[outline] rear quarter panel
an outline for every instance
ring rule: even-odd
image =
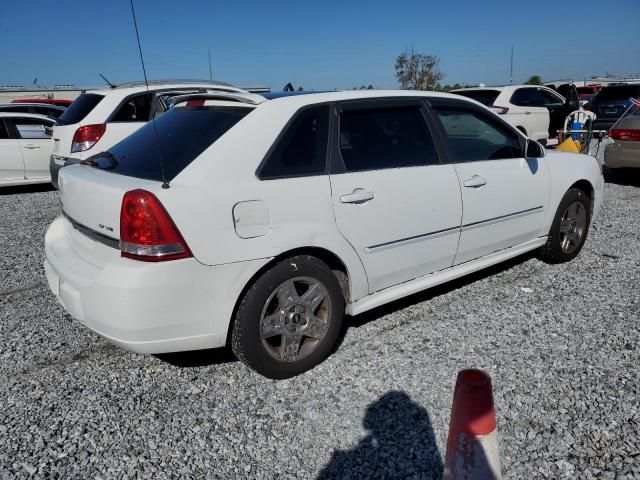
[[[337,229],[331,200],[331,187],[328,175],[270,180],[259,180],[255,173],[265,155],[295,110],[283,109],[264,103],[204,152],[186,169],[171,182],[171,188],[155,192],[174,220],[196,258],[204,264],[213,265],[274,257],[291,250],[306,247],[322,248],[335,254],[346,266],[350,279],[352,301],[368,294],[368,283],[364,268],[357,254]],[[266,234],[252,238],[241,238],[236,231],[233,214],[234,206],[246,201],[260,201],[268,207],[268,224]]]

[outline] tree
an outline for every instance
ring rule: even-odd
[[[367,88],[367,90],[373,90],[374,88],[372,84],[369,84]]]
[[[538,75],[533,75],[529,77],[529,78],[525,83],[525,84],[530,85],[542,85],[543,81],[542,82],[542,77]]]
[[[443,79],[444,75],[439,68],[439,58],[436,56],[417,53],[411,51],[411,53],[406,52],[398,56],[395,63],[396,76],[400,84],[402,89],[425,90],[434,90],[439,81]]]

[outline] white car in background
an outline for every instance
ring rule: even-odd
[[[58,170],[64,166],[78,163],[97,153],[108,149],[138,129],[150,120],[159,116],[169,108],[169,100],[172,96],[192,92],[220,91],[231,92],[243,92],[245,91],[222,82],[178,80],[158,80],[149,82],[149,89],[144,82],[137,82],[122,84],[114,88],[88,91],[78,97],[58,119],[53,131],[53,154],[50,161],[52,183],[57,188]]]
[[[456,95],[409,91],[346,91],[293,96],[269,100],[250,94],[185,95],[165,115],[84,164],[63,168],[60,173],[60,198],[63,214],[50,225],[45,240],[45,269],[49,286],[71,316],[114,343],[136,352],[158,353],[225,346],[228,341],[237,356],[255,370],[271,378],[291,377],[315,366],[331,352],[341,331],[344,314],[355,315],[535,249],[548,262],[566,262],[578,255],[603,201],[604,183],[598,163],[592,156],[547,151],[478,103]]]
[[[478,101],[496,113],[503,116],[506,121],[521,131],[527,136],[545,145],[557,136],[557,131],[563,127],[566,116],[579,108],[577,93],[569,100],[550,88],[538,85],[511,85],[499,87],[479,87],[459,89],[451,92]]]
[[[51,131],[55,120],[43,115],[0,111],[0,186],[19,185],[42,183],[47,183],[51,181],[49,170],[49,160],[52,150]]]

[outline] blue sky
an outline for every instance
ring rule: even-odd
[[[372,84],[379,88],[397,88],[393,60],[406,48],[439,56],[445,77],[442,83],[497,84],[509,82],[509,56],[512,43],[515,50],[514,81],[522,81],[535,73],[546,79],[573,78],[610,73],[640,76],[640,0],[590,1],[494,1],[371,1],[257,2],[250,0],[240,2],[135,0],[136,14],[149,78],[208,78],[207,47],[211,48],[215,78],[241,85],[267,85],[278,91],[288,80],[307,89],[333,89]],[[40,84],[69,83],[84,86],[101,86],[97,71],[116,83],[143,78],[128,0],[85,1],[69,0],[0,0],[0,84],[30,85],[35,76]]]

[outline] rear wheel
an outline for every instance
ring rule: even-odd
[[[251,368],[269,378],[286,378],[297,375],[317,365],[330,353],[337,340],[342,324],[344,312],[344,298],[338,281],[331,269],[319,259],[309,256],[295,256],[278,263],[256,280],[243,297],[236,313],[231,338],[232,349],[237,357]]]
[[[561,263],[569,261],[576,257],[582,249],[588,233],[590,218],[590,201],[588,197],[581,189],[571,188],[565,195],[560,203],[550,230],[547,242],[540,250],[540,258],[548,263]]]

